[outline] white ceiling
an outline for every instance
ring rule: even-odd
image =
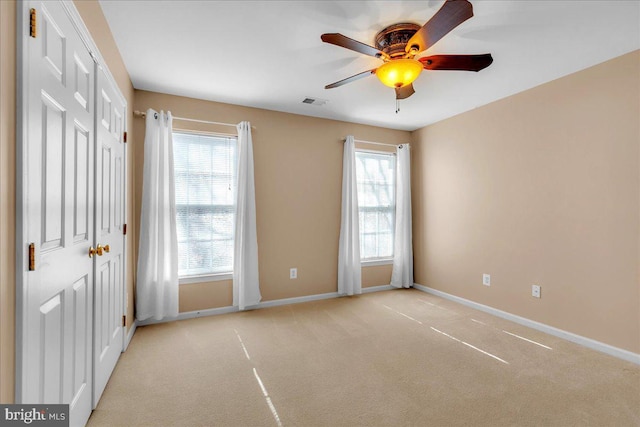
[[[414,84],[416,94],[400,103],[401,112],[395,114],[395,92],[371,76],[338,88],[325,90],[325,85],[378,66],[381,60],[321,42],[320,34],[338,32],[372,46],[375,34],[388,25],[399,22],[414,22],[422,25],[444,4],[443,0],[398,1],[136,1],[101,0],[101,4],[135,88],[220,102],[406,130],[413,130],[577,71],[640,48],[640,1],[471,0],[475,16],[462,24],[420,56],[432,54],[493,54],[494,64],[479,73],[454,71],[424,71]],[[329,100],[324,106],[302,104],[305,97]]]

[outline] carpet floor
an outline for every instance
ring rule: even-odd
[[[138,327],[127,352],[122,355],[88,426],[464,426],[640,426],[640,366],[420,291],[411,289],[388,291]]]

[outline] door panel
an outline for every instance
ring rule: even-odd
[[[95,317],[96,321],[95,336],[95,340],[97,344],[96,353],[100,362],[104,357],[105,350],[107,350],[109,345],[109,337],[106,332],[108,323],[107,317],[109,313],[108,307],[105,306],[108,302],[109,291],[110,287],[109,283],[111,274],[108,261],[107,263],[102,264],[97,274],[96,281],[96,299],[105,302],[106,304],[97,304],[95,308]]]
[[[42,55],[49,70],[55,79],[64,85],[66,64],[67,60],[66,55],[66,37],[59,25],[64,25],[66,30],[70,29],[64,23],[58,19],[58,9],[57,5],[51,5],[52,12],[57,15],[55,19],[49,10],[49,7],[41,6],[42,18],[41,24],[42,36]]]
[[[98,125],[96,131],[96,199],[100,201],[100,205],[96,211],[96,241],[111,250],[96,259],[96,267],[97,271],[95,301],[94,305],[96,312],[94,347],[94,405],[98,401],[121,353],[124,333],[124,328],[122,324],[124,288],[124,272],[122,265],[124,247],[123,220],[125,170],[124,165],[125,144],[123,138],[123,121],[125,105],[119,101],[114,89],[108,82],[103,70],[99,68],[96,79],[97,88],[96,113]]]
[[[100,214],[101,222],[101,237],[110,234],[111,220],[111,212],[112,208],[111,201],[111,147],[109,146],[102,145],[102,166],[101,171],[102,175],[99,180],[101,184],[101,210]],[[103,144],[108,144],[103,137],[99,141]]]
[[[36,9],[38,17],[38,36],[34,38],[23,35],[24,54],[27,62],[24,79],[27,90],[23,183],[26,241],[35,243],[36,270],[24,272],[24,293],[22,326],[21,395],[17,397],[23,403],[70,403],[70,425],[84,425],[92,410],[92,378],[93,262],[88,256],[89,246],[94,243],[94,101],[92,88],[95,81],[93,61],[61,2],[32,1],[21,7],[27,15],[30,7]]]
[[[91,371],[88,369],[90,361],[87,357],[87,353],[82,345],[78,345],[87,334],[88,329],[92,325],[81,322],[74,322],[73,328],[74,332],[73,338],[75,342],[73,346],[74,350],[73,359],[71,366],[71,376],[70,374],[71,389],[74,393],[68,401],[72,401],[82,392],[82,388],[88,383],[87,373]],[[81,318],[83,319],[87,317],[86,312],[87,308],[92,302],[90,298],[92,294],[88,288],[89,278],[84,276],[73,285],[73,301],[76,318]]]
[[[42,368],[41,402],[52,403],[63,403],[60,393],[61,388],[61,376],[63,373],[60,369],[64,349],[63,346],[63,312],[64,308],[62,302],[63,296],[58,294],[40,306],[41,317],[42,333],[41,337],[42,341]]]
[[[114,172],[114,225],[118,230],[122,230],[124,212],[123,210],[124,202],[123,181],[124,177],[123,160],[122,156],[115,159]]]
[[[85,177],[88,176],[89,163],[94,160],[90,157],[91,150],[88,144],[91,144],[89,131],[82,129],[76,122],[74,132],[74,149],[73,153],[74,171],[73,178],[74,210],[73,227],[74,225],[73,237],[74,243],[78,244],[88,241],[89,232],[88,226],[90,222],[89,215],[93,216],[93,209],[90,209],[89,201],[90,197],[89,192],[91,190]]]
[[[89,99],[89,93],[91,90],[91,81],[89,69],[93,68],[93,64],[85,64],[82,59],[75,56],[74,60],[74,97],[81,107],[90,112]]]
[[[66,115],[63,107],[47,94],[43,92],[42,113],[43,130],[42,137],[42,158],[41,165],[43,176],[42,187],[42,243],[41,250],[44,251],[62,247],[62,236],[64,225],[64,163],[65,123]]]

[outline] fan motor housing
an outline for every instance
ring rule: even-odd
[[[387,27],[380,31],[375,37],[375,47],[382,51],[391,57],[392,59],[405,56],[405,46],[410,39],[421,27],[420,25],[412,23],[398,23]]]

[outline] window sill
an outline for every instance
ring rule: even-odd
[[[228,280],[233,280],[233,273],[221,273],[219,274],[212,274],[193,276],[187,276],[179,278],[179,285],[185,284],[189,284],[209,282]]]
[[[381,258],[377,259],[373,259],[361,260],[361,265],[362,267],[366,267],[384,265],[392,265],[393,263],[393,258]]]

